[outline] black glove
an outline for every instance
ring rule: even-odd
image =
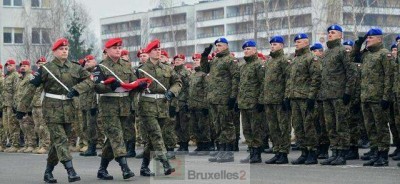
[[[315,104],[315,100],[311,99],[307,99],[307,109],[308,111],[312,111],[314,108]]]
[[[90,110],[90,114],[91,116],[95,116],[97,114],[98,110],[97,108],[91,108]]]
[[[170,106],[169,109],[169,115],[171,118],[175,117],[176,113],[176,108],[174,106]]]
[[[209,114],[209,110],[205,108],[204,108],[202,109],[201,110],[203,115],[206,116]]]
[[[3,112],[1,110],[0,112],[0,118],[4,117],[3,116]]]
[[[139,85],[138,89],[141,90],[143,90],[147,88],[147,83],[145,82],[140,82]]]
[[[342,96],[343,103],[344,105],[348,105],[350,102],[351,96],[348,94],[344,93],[343,98]]]
[[[28,116],[32,116],[32,112],[30,111],[28,112],[27,113]]]
[[[285,113],[286,112],[291,110],[290,100],[287,98],[285,98],[282,102],[282,109]]]
[[[183,112],[189,112],[189,108],[188,104],[184,104],[182,107]]]
[[[17,112],[16,108],[12,107],[12,110],[15,115]]]
[[[230,110],[234,109],[234,107],[236,100],[235,98],[229,98],[228,101],[228,109]]]
[[[389,101],[383,100],[382,101],[381,99],[380,104],[383,110],[387,110],[388,109],[390,105]]]
[[[361,37],[357,37],[359,38],[355,41],[355,44],[354,44],[357,49],[361,49],[362,44],[364,43],[367,38],[366,34],[365,36]]]
[[[264,111],[264,105],[262,104],[256,104],[256,108],[259,113],[260,113]]]
[[[114,91],[119,87],[121,87],[121,83],[118,81],[114,81],[114,82],[110,84],[111,89]]]
[[[201,55],[203,57],[208,57],[211,52],[211,51],[213,47],[213,45],[211,44],[207,47],[206,47]]]
[[[75,89],[71,88],[69,92],[68,92],[66,96],[69,98],[73,98],[75,96],[79,96],[79,94]]]
[[[174,96],[175,98],[175,96],[171,91],[167,91],[165,94],[165,98],[169,101],[171,101]]]
[[[234,112],[240,112],[240,110],[238,106],[238,103],[235,103],[234,108]]]
[[[16,119],[18,120],[22,120],[23,118],[26,114],[27,113],[23,112],[17,111],[16,114]]]

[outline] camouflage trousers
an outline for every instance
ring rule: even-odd
[[[340,150],[345,150],[349,149],[350,143],[350,137],[349,126],[348,122],[349,106],[345,106],[342,99],[332,99],[323,101],[324,115],[327,129],[330,142],[331,149]]]
[[[125,122],[124,121],[122,126],[123,130],[123,136],[125,141],[133,140],[136,141],[136,135],[135,122],[135,118],[134,113],[130,113],[132,114],[129,114]]]
[[[241,114],[238,108],[236,111],[234,110],[229,111],[231,112],[232,120],[235,127],[235,135],[238,142],[240,138],[240,120],[241,122],[240,118]]]
[[[176,119],[177,118],[166,117],[168,118],[164,118],[160,121],[158,121],[159,125],[160,126],[163,139],[164,144],[165,142],[165,147],[168,148],[175,148],[175,147],[177,143],[177,137],[175,129]],[[149,133],[145,129],[143,133],[145,134]],[[148,138],[147,141],[149,141]],[[146,136],[148,136],[147,134]]]
[[[203,114],[202,110],[198,109],[195,109],[190,111],[190,123],[192,126],[192,131],[197,142],[211,142],[211,127],[209,119],[205,114]]]
[[[83,123],[83,115],[81,110],[80,109],[76,109],[76,118],[72,121],[71,125],[72,127],[72,131],[69,137],[68,138],[70,146],[75,146],[79,143],[78,147],[79,145],[81,148],[84,144],[88,144],[87,143],[86,135],[83,132],[82,121]],[[80,142],[78,142],[78,137],[80,138]]]
[[[100,118],[103,123],[104,133],[106,137],[106,139],[102,149],[102,158],[112,159],[126,155],[126,151],[123,134],[123,124],[127,121],[127,117],[125,116],[101,116]]]
[[[377,148],[379,152],[380,151],[387,151],[389,150],[390,142],[390,134],[388,124],[389,113],[389,109],[385,110],[382,109],[379,103],[362,103],[362,109],[364,121],[365,126],[367,131],[368,137],[371,143],[371,148]]]
[[[362,113],[361,109],[360,104],[350,104],[353,106],[350,108],[350,112],[348,116],[349,127],[350,137],[350,146],[358,146],[358,141],[360,140],[361,136],[362,129],[365,129],[363,120]]]
[[[234,144],[236,139],[236,132],[232,117],[227,105],[215,104],[211,104],[210,106],[210,110],[212,113],[212,120],[216,130],[216,142],[219,142],[219,144],[224,144],[222,143],[230,144]]]
[[[210,132],[211,140],[212,142],[216,142],[217,138],[217,132],[215,123],[214,119],[215,115],[213,111],[209,110],[209,113],[208,120],[210,124]],[[209,105],[209,109],[211,108]]]
[[[390,112],[389,125],[392,136],[393,142],[394,145],[399,146],[400,146],[400,136],[399,134],[400,130],[400,126],[399,122],[400,118],[399,114],[398,103],[394,102],[390,107]]]
[[[305,99],[292,99],[291,102],[292,113],[291,120],[292,121],[297,141],[298,144],[301,149],[309,149],[315,150],[318,145],[317,134],[315,125],[316,111],[316,107],[314,107],[314,109],[310,111],[307,110],[307,104]]]
[[[145,136],[143,134],[143,130],[141,128],[140,123],[141,125],[140,121],[140,117],[139,116],[135,116],[135,120],[136,134],[136,138],[137,142],[141,142],[139,143],[144,144],[145,140],[144,139]]]
[[[32,117],[28,115],[25,115],[22,120],[19,121],[20,125],[20,127],[24,135],[25,145],[25,147],[36,147],[36,137],[34,127],[34,123]]]
[[[168,122],[167,118],[160,118],[149,116],[140,116],[140,129],[142,132],[142,136],[144,136],[145,143],[144,150],[144,155],[150,155],[151,151],[154,151],[155,155],[157,159],[166,160],[167,160],[166,155],[166,149],[163,136],[165,135],[161,128],[164,125],[168,123]]]
[[[273,151],[276,153],[289,153],[290,145],[290,135],[291,129],[289,120],[290,114],[289,116],[290,111],[283,111],[282,106],[283,105],[277,104],[268,104],[266,105],[265,106],[265,116],[269,126],[270,134],[271,139],[273,144]]]
[[[82,129],[84,140],[87,140],[88,144],[97,144],[98,136],[98,131],[97,117],[98,117],[97,113],[93,115],[91,114],[90,109],[86,110],[82,110]]]
[[[324,114],[323,102],[322,101],[318,101],[317,104],[317,113],[316,111],[317,117],[315,123],[316,128],[317,130],[318,140],[318,144],[321,145],[329,145],[330,143],[327,130]]]
[[[245,138],[247,145],[252,148],[257,148],[261,147],[263,139],[261,118],[262,114],[258,112],[255,108],[251,109],[241,109],[240,112],[242,120],[242,124],[243,134]]]
[[[50,135],[50,149],[48,155],[47,162],[52,165],[57,165],[58,162],[65,162],[73,159],[70,153],[69,146],[68,138],[70,135],[72,131],[72,127],[70,123],[48,123],[47,125]]]
[[[18,147],[19,147],[20,132],[20,128],[19,123],[16,118],[14,111],[12,107],[4,107],[3,112],[3,124],[7,131],[9,136],[9,139],[13,146]]]
[[[182,110],[178,112],[177,111],[176,117],[175,132],[178,139],[178,142],[189,142],[191,133],[190,126],[190,119],[189,112],[185,112]]]
[[[50,136],[47,125],[46,124],[43,118],[42,109],[42,107],[33,107],[32,112],[32,116],[34,124],[34,129],[39,139],[39,147],[41,147],[48,148],[50,145]]]
[[[6,134],[8,134],[6,130],[6,127],[4,126],[3,119],[4,118],[0,117],[0,147],[2,147],[6,144],[8,135]]]

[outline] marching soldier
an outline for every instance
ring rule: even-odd
[[[8,131],[3,122],[3,101],[4,101],[3,97],[4,83],[3,70],[3,66],[0,64],[0,100],[0,152],[3,152],[6,146],[7,139],[8,135],[7,134]]]
[[[307,34],[301,33],[294,38],[296,50],[295,51],[295,56],[289,70],[289,76],[285,91],[285,104],[290,104],[292,115],[291,117],[299,147],[301,149],[302,153],[300,157],[292,162],[292,164],[318,164],[316,152],[316,148],[318,144],[315,123],[315,101],[320,85],[321,75],[321,71],[318,57],[314,56],[310,51],[309,44],[309,40]]]

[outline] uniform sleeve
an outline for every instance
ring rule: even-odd
[[[178,75],[175,71],[171,69],[170,71],[171,73],[172,78],[171,76],[171,78],[169,91],[170,91],[176,96],[174,97],[178,97],[178,96],[182,88],[182,81]]]
[[[310,90],[308,96],[309,99],[316,99],[316,97],[319,91],[321,82],[321,71],[320,64],[318,59],[315,58],[310,61],[309,69],[309,73],[311,80],[310,86]]]
[[[94,87],[94,83],[90,78],[90,73],[86,70],[81,67],[79,67],[79,75],[81,80],[82,81],[72,87],[74,89],[80,94],[87,92]]]
[[[96,93],[101,94],[106,93],[113,92],[113,91],[109,85],[105,85],[102,83],[100,82],[106,80],[105,75],[101,69],[100,66],[96,66],[94,69],[93,73],[92,73],[94,77],[93,76],[94,84],[94,89]]]
[[[287,63],[286,69],[284,70],[286,75],[286,77],[285,82],[286,80],[285,89],[285,93],[284,98],[288,98],[289,97],[290,89],[291,82],[290,79],[290,72],[292,65],[291,63]]]
[[[26,89],[23,94],[21,100],[17,105],[17,111],[24,112],[28,112],[30,108],[33,98],[36,93],[36,91],[37,87],[41,86],[44,80],[45,72],[42,71],[42,68],[38,68],[40,69],[33,75],[33,79],[30,80],[29,85],[27,85]]]
[[[230,98],[236,98],[238,94],[238,89],[240,77],[240,74],[238,64],[237,64],[232,61],[231,62],[230,66],[231,82],[232,86],[231,89],[231,93]]]
[[[265,73],[265,69],[262,65],[261,63],[260,63],[257,69],[257,74],[258,80],[260,83],[260,89],[258,101],[259,104],[263,104],[264,98],[264,83]]]
[[[13,94],[13,107],[15,108],[19,105],[17,104],[18,102],[16,100],[17,88],[19,80],[19,76],[20,75],[16,74],[13,76],[13,80],[12,85],[13,85],[11,89],[12,89],[11,94]]]
[[[384,87],[383,96],[383,100],[389,101],[392,93],[392,86],[393,82],[392,81],[393,77],[392,76],[393,72],[392,63],[391,64],[392,57],[390,53],[386,53],[380,57],[382,57],[382,63],[384,75]]]
[[[202,57],[200,63],[200,67],[201,71],[203,71],[205,73],[209,73],[210,71],[210,62],[209,62],[207,57]]]
[[[3,108],[3,99],[4,101],[3,96],[3,91],[4,89],[3,84],[4,80],[2,79],[1,78],[2,77],[0,73],[0,110],[1,112]]]
[[[355,65],[352,64],[352,59],[350,56],[350,54],[346,54],[344,50],[342,53],[342,60],[345,71],[346,77],[346,84],[345,93],[351,95],[355,94],[354,93],[354,88],[356,80],[356,70]]]

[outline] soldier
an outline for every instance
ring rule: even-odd
[[[395,66],[394,71],[394,77],[393,91],[395,96],[393,112],[391,108],[391,115],[394,115],[394,120],[396,121],[389,121],[390,128],[391,134],[392,132],[393,143],[396,147],[396,149],[392,152],[394,153],[389,154],[389,157],[392,157],[393,160],[400,160],[400,142],[399,138],[400,126],[400,116],[399,103],[399,99],[397,95],[400,91],[399,86],[400,88],[399,81],[399,64],[397,61],[398,50],[397,49],[397,44],[392,44],[391,48],[391,52],[393,57],[393,65]],[[400,39],[400,36],[397,37]]]
[[[315,101],[320,85],[321,71],[318,57],[314,56],[310,51],[309,44],[309,40],[307,34],[301,33],[294,38],[296,50],[295,51],[295,56],[289,70],[289,76],[285,91],[285,103],[287,107],[291,106],[292,113],[291,117],[299,147],[301,149],[302,153],[300,157],[292,162],[292,164],[318,164],[316,152],[316,148],[318,144],[315,123]]]
[[[367,131],[371,144],[372,154],[369,161],[363,164],[365,166],[388,166],[388,154],[390,143],[390,134],[388,124],[388,116],[392,90],[392,77],[393,69],[391,61],[393,59],[391,54],[387,49],[383,48],[383,31],[379,28],[371,28],[364,37],[360,37],[356,42],[353,54],[354,60],[362,62],[361,75],[361,96],[362,110]],[[362,44],[365,40],[367,41],[365,50],[361,52],[360,49]]]
[[[149,77],[153,76],[154,82],[149,86],[149,90],[143,92],[139,100],[138,108],[141,126],[146,141],[140,174],[143,176],[153,176],[153,174],[148,167],[150,162],[150,151],[155,151],[156,157],[163,164],[164,170],[164,174],[168,175],[176,171],[171,166],[165,154],[166,150],[160,126],[167,122],[166,121],[168,117],[169,103],[173,98],[178,96],[182,86],[182,82],[172,68],[160,62],[161,51],[159,40],[154,40],[146,46],[145,53],[149,53],[149,59],[142,65],[138,68],[137,72],[138,78]]]
[[[142,49],[138,51],[137,56],[138,58],[139,56],[140,63],[143,64],[148,60],[149,56],[149,55],[148,53],[144,53],[144,50]]]
[[[217,141],[219,145],[218,154],[208,159],[211,162],[234,162],[234,154],[233,154],[236,138],[234,124],[229,112],[234,109],[236,101],[239,78],[238,65],[233,62],[235,58],[230,55],[230,53],[227,39],[223,38],[219,38],[214,43],[217,53],[212,61],[208,62],[208,56],[211,52],[213,46],[212,44],[203,51],[201,62],[201,68],[203,72],[208,73],[209,77],[209,90],[207,94],[207,99],[213,119],[216,131]]]
[[[190,74],[184,67],[186,62],[186,58],[183,54],[179,54],[174,57],[174,70],[182,80],[182,87],[178,97],[172,101],[172,105],[176,110],[177,114],[176,115],[175,131],[178,138],[178,143],[180,146],[177,151],[177,154],[187,154],[189,150],[188,149],[188,144],[190,139],[189,120],[189,112],[188,101],[187,103],[188,98],[189,78]],[[168,148],[167,146],[167,151],[169,151]]]
[[[265,116],[268,124],[273,145],[273,151],[276,155],[264,163],[269,164],[288,164],[288,156],[290,145],[290,131],[291,131],[289,118],[290,110],[287,105],[284,104],[284,93],[282,93],[285,89],[287,77],[288,60],[284,54],[284,38],[281,36],[273,36],[269,42],[271,46],[270,59],[264,65],[265,72],[263,85],[259,100],[265,107]]]
[[[71,123],[76,120],[76,110],[73,103],[72,97],[77,96],[85,92],[94,86],[89,77],[90,74],[78,65],[67,60],[69,47],[68,40],[64,38],[60,38],[53,44],[52,49],[54,57],[53,61],[45,64],[34,74],[34,78],[30,81],[30,85],[27,90],[18,106],[17,118],[20,119],[28,112],[28,108],[35,93],[36,88],[42,85],[45,95],[43,102],[43,114],[49,130],[51,143],[50,149],[48,154],[47,165],[44,176],[44,181],[48,183],[56,183],[57,181],[53,176],[52,172],[59,161],[63,164],[68,174],[68,182],[80,181],[80,177],[74,170],[72,162],[72,157],[68,148],[68,137],[72,131]]]
[[[168,65],[170,64],[169,59],[169,55],[167,51],[165,50],[161,50],[161,52],[160,61],[165,64],[169,64]]]
[[[38,136],[39,142],[39,144],[36,150],[32,151],[32,153],[41,154],[46,154],[48,151],[50,144],[50,136],[47,125],[46,124],[43,118],[42,107],[42,97],[43,87],[42,85],[36,89],[35,94],[33,98],[31,106],[32,106],[32,116],[35,127],[34,129]],[[37,64],[38,69],[47,62],[45,57],[42,57],[36,61],[36,66]]]
[[[193,65],[194,71],[190,76],[188,90],[188,102],[190,114],[190,123],[192,127],[192,131],[197,142],[196,143],[197,147],[194,151],[189,153],[189,155],[208,155],[213,143],[211,139],[211,130],[210,121],[208,116],[209,114],[208,105],[206,102],[207,87],[206,78],[206,74],[200,70],[200,66],[201,54],[195,53],[192,57],[193,61]]]
[[[250,153],[248,157],[239,161],[242,163],[261,163],[262,159],[261,158],[262,135],[262,130],[261,116],[264,109],[264,105],[259,102],[259,98],[262,91],[261,89],[263,84],[264,74],[261,61],[258,58],[256,46],[256,42],[252,40],[248,40],[250,41],[245,41],[242,47],[244,54],[244,59],[245,63],[241,64],[239,67],[240,78],[238,86],[238,93],[237,98],[238,106],[242,119],[242,127],[246,142],[249,148]]]
[[[4,114],[3,121],[3,127],[7,127],[8,131],[9,139],[12,144],[9,148],[5,149],[4,152],[12,153],[18,151],[20,146],[19,147],[20,130],[19,123],[15,117],[16,105],[14,100],[16,92],[17,84],[19,80],[19,76],[16,70],[16,62],[11,59],[6,62],[5,66],[7,69],[7,73],[4,80],[4,88],[2,96],[4,100],[3,105],[3,110]]]
[[[36,146],[36,138],[34,130],[34,124],[32,118],[32,113],[29,113],[22,118],[24,119],[19,120],[19,126],[23,133],[25,142],[25,146],[17,151],[19,153],[31,153],[34,149]],[[21,101],[23,96],[26,89],[30,84],[29,82],[33,77],[32,73],[31,75],[30,61],[26,60],[24,60],[20,62],[20,69],[21,75],[19,81],[17,85],[17,90],[15,96],[15,101],[17,102]],[[28,111],[31,112],[31,110]]]
[[[3,152],[5,147],[6,147],[7,137],[8,136],[7,133],[8,132],[6,126],[5,128],[5,124],[3,122],[3,103],[4,99],[3,98],[4,82],[3,71],[3,67],[0,62],[0,65],[0,101],[0,152]]]

